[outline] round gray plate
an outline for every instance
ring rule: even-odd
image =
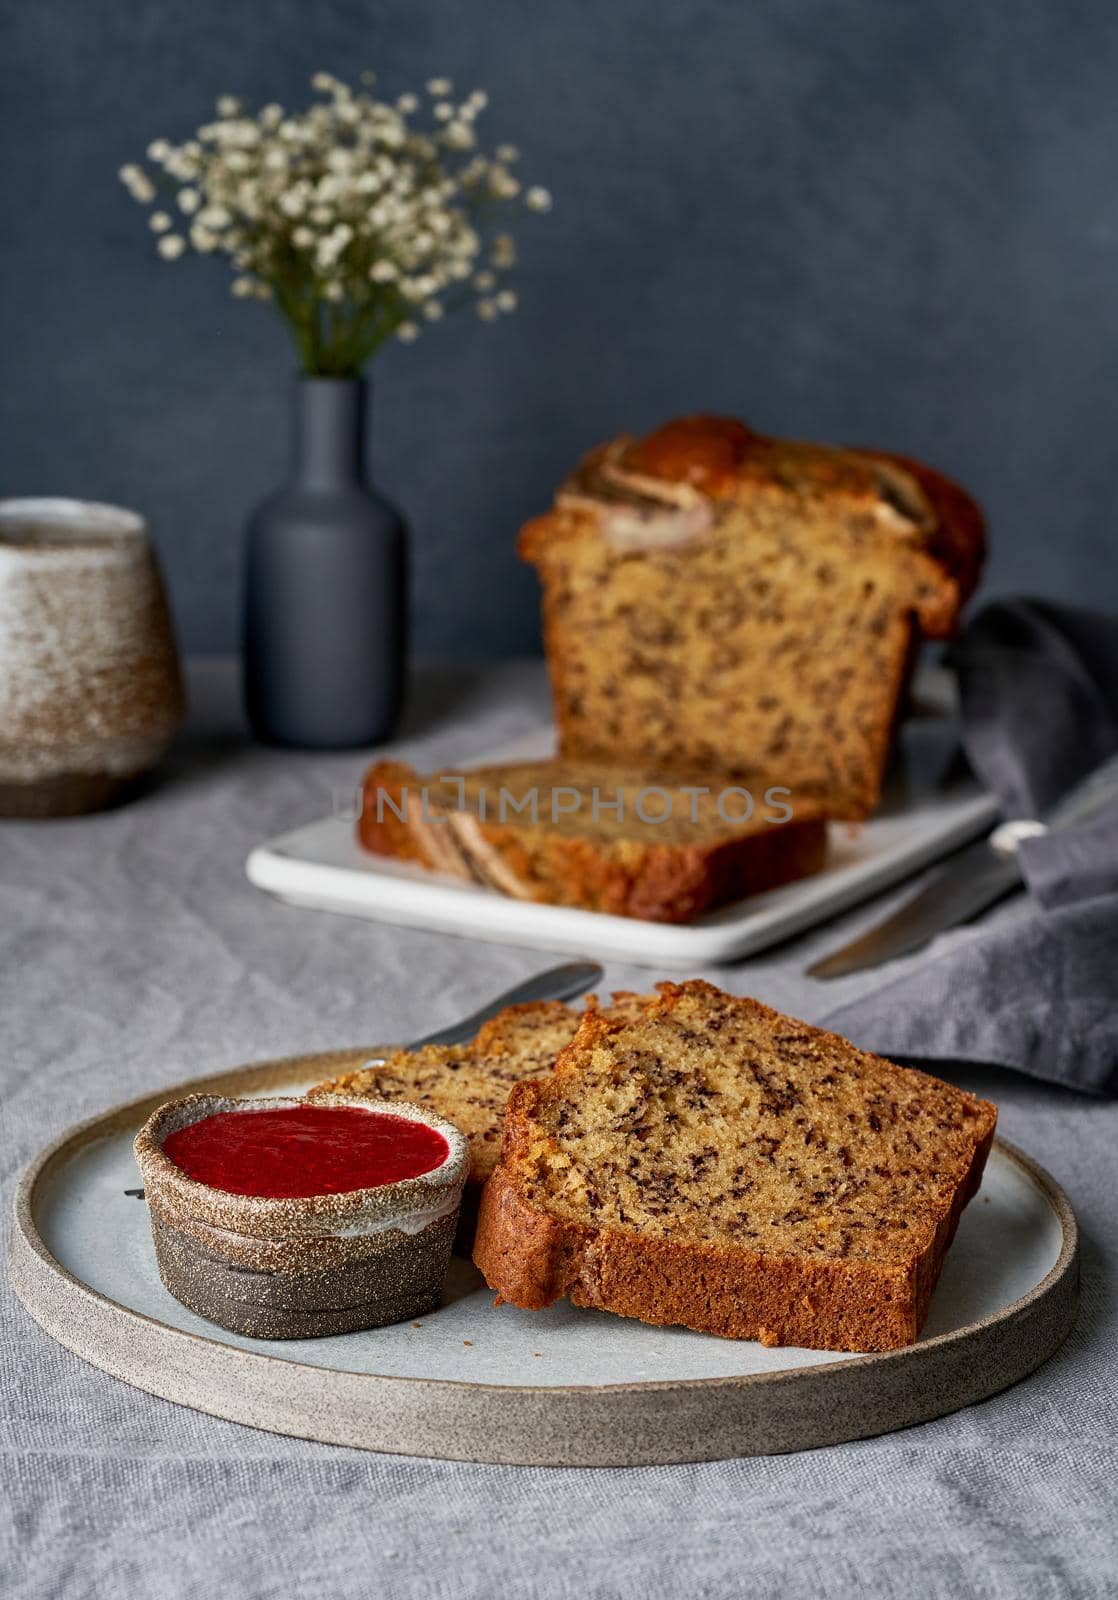
[[[192,1314],[164,1290],[157,1276],[145,1205],[123,1193],[140,1182],[131,1154],[131,1136],[159,1102],[189,1092],[272,1093],[297,1089],[352,1067],[384,1047],[367,1048],[252,1065],[184,1084],[117,1108],[64,1134],[33,1162],[17,1190],[9,1269],[16,1292],[36,1320],[61,1344],[100,1368],[158,1396],[270,1431],[374,1450],[486,1462],[580,1465],[654,1464],[792,1451],[908,1427],[983,1399],[1023,1379],[1056,1349],[1073,1324],[1078,1288],[1078,1230],[1068,1200],[1049,1175],[1013,1146],[996,1141],[981,1193],[966,1210],[919,1342],[904,1350],[864,1356],[763,1346],[652,1326],[562,1304],[540,1314],[493,1306],[491,1294],[468,1263],[455,1261],[442,1308],[420,1322],[315,1341],[264,1343],[224,1332]]]

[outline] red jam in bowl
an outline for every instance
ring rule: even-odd
[[[450,1147],[443,1136],[422,1122],[373,1110],[308,1104],[282,1109],[218,1112],[169,1134],[161,1146],[167,1157],[192,1179],[229,1193],[278,1199],[311,1197],[385,1185],[433,1171],[447,1159]]]

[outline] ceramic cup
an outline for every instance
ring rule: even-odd
[[[117,802],[160,760],[183,717],[183,695],[180,668],[162,578],[143,517],[113,505],[54,498],[0,500],[0,816],[59,817],[98,809]]]

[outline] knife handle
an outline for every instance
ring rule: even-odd
[[[1014,857],[1021,842],[1026,839],[1046,835],[1049,831],[1048,824],[1035,820],[1022,819],[1007,821],[995,828],[986,841],[989,847],[1004,857]]]

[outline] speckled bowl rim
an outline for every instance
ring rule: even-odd
[[[1062,1228],[1062,1245],[1053,1267],[1027,1294],[995,1314],[906,1348],[762,1374],[600,1385],[498,1385],[325,1369],[178,1329],[117,1303],[74,1276],[49,1252],[34,1219],[36,1189],[87,1143],[135,1129],[164,1100],[194,1092],[259,1091],[338,1076],[399,1047],[377,1044],[245,1064],[142,1096],[73,1126],[47,1145],[25,1170],[14,1195],[8,1272],[15,1292],[33,1319],[58,1343],[99,1369],[158,1397],[265,1431],[386,1453],[495,1464],[598,1467],[660,1465],[799,1451],[862,1439],[924,1423],[997,1395],[1030,1375],[1056,1352],[1073,1326],[1078,1305],[1080,1238],[1074,1211],[1062,1189],[1045,1169],[1009,1141],[996,1137],[994,1146],[1044,1193]]]
[[[90,501],[69,497],[32,496],[0,498],[0,548],[33,555],[39,552],[111,548],[115,545],[145,544],[149,536],[149,526],[146,518],[136,510],[108,502]],[[22,520],[54,521],[68,537],[54,541],[12,538],[7,525]]]
[[[303,1095],[252,1097],[199,1093],[173,1097],[161,1103],[146,1120],[133,1141],[133,1151],[147,1187],[174,1212],[248,1237],[270,1239],[328,1236],[364,1220],[383,1223],[402,1214],[428,1211],[446,1204],[453,1193],[460,1197],[471,1163],[467,1139],[450,1121],[413,1102],[378,1100],[343,1094],[321,1095],[310,1101]],[[304,1104],[353,1108],[365,1112],[379,1112],[406,1121],[419,1123],[438,1133],[447,1142],[447,1155],[438,1167],[404,1180],[335,1193],[289,1198],[244,1195],[220,1189],[189,1177],[163,1150],[162,1141],[169,1133],[219,1112],[290,1108]]]

